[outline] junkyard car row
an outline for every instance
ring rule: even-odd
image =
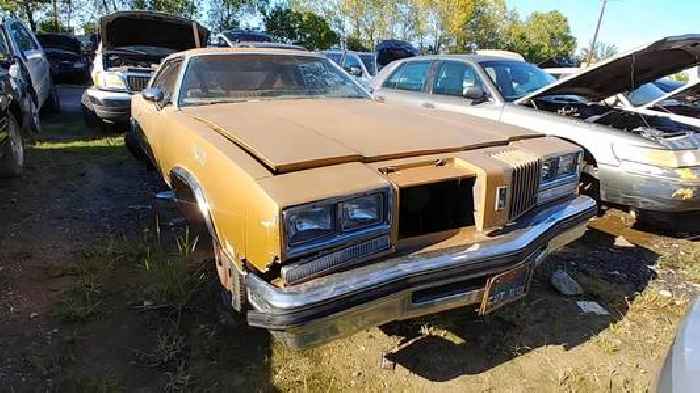
[[[219,279],[229,304],[253,326],[265,328],[292,347],[306,348],[383,323],[471,305],[483,315],[527,295],[533,270],[552,252],[584,235],[588,220],[598,212],[597,201],[627,207],[641,217],[654,213],[693,214],[700,212],[700,146],[697,90],[694,84],[634,108],[614,97],[632,97],[635,90],[698,63],[700,36],[670,37],[557,80],[516,54],[496,50],[457,56],[417,56],[400,41],[386,41],[377,54],[346,51],[310,52],[292,45],[275,43],[265,34],[240,31],[219,34],[210,41],[208,30],[191,20],[152,12],[116,12],[100,20],[100,39],[92,66],[92,85],[83,95],[82,104],[88,124],[129,124],[125,142],[131,151],[159,172],[181,210],[195,227],[201,224],[211,238]],[[5,20],[3,67],[8,70],[0,79],[0,174],[19,175],[23,158],[21,133],[38,128],[38,111],[46,101],[58,107],[46,57],[31,34],[14,20]],[[53,74],[84,69],[74,57],[54,63]]]

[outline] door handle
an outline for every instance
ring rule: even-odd
[[[423,102],[421,106],[424,108],[430,109],[434,109],[435,108],[434,104],[427,102]]]

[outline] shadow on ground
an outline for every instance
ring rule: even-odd
[[[548,345],[558,345],[569,351],[592,338],[613,323],[623,318],[632,299],[643,290],[655,274],[649,267],[657,262],[658,254],[641,247],[617,247],[613,236],[591,228],[583,238],[550,257],[536,274],[530,293],[521,303],[508,306],[482,318],[477,316],[474,308],[466,308],[408,321],[393,322],[381,327],[385,334],[400,337],[402,344],[386,357],[416,374],[431,381],[448,381],[466,374],[480,374],[533,350]],[[552,271],[559,268],[567,270],[585,289],[585,295],[569,298],[560,295],[551,288],[548,279]],[[594,300],[610,311],[611,315],[603,316],[581,313],[576,304],[576,300]]]

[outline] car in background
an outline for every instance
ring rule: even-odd
[[[0,16],[0,32],[5,38],[4,44],[7,48],[9,57],[12,63],[9,69],[11,79],[15,89],[20,95],[30,97],[30,101],[24,100],[30,108],[25,108],[25,113],[31,114],[28,123],[31,129],[38,131],[39,127],[39,111],[44,110],[50,112],[60,112],[60,102],[58,94],[50,74],[50,66],[49,61],[34,34],[25,26],[21,20],[10,16]]]
[[[629,92],[618,94],[613,98],[620,100],[618,104],[629,108],[640,107],[644,107],[664,98],[668,94],[681,88],[687,84],[683,82],[674,80],[668,77],[664,77],[651,82],[646,83]]]
[[[220,34],[212,38],[214,43],[210,43],[209,47],[218,47],[225,48],[229,47],[234,48],[255,48],[278,49],[285,49],[306,51],[306,48],[302,47],[298,45],[283,43],[272,42],[264,41],[250,41],[232,42],[225,40],[221,39]]]
[[[482,315],[518,300],[528,292],[532,269],[553,251],[583,235],[588,221],[596,212],[595,201],[577,193],[580,149],[571,143],[517,127],[453,113],[432,114],[377,103],[356,81],[321,54],[302,51],[248,48],[209,48],[174,54],[166,58],[147,89],[132,100],[133,121],[127,142],[155,165],[190,224],[212,240],[214,260],[226,305],[241,313],[249,325],[268,329],[292,348],[309,347],[394,320],[405,319],[473,304]],[[539,175],[543,163],[553,159],[561,165],[550,181],[559,184],[560,193],[543,192]]]
[[[100,18],[99,27],[100,40],[92,68],[92,86],[85,91],[80,100],[86,124],[91,127],[110,127],[114,125],[128,125],[131,112],[131,98],[147,86],[155,69],[163,59],[173,53],[206,45],[209,33],[207,29],[190,19],[149,11],[122,11]]]
[[[232,30],[220,33],[213,37],[212,42],[212,46],[217,47],[234,47],[238,44],[243,43],[273,43],[274,41],[270,35],[264,32],[248,30]]]
[[[368,88],[372,78],[373,78],[376,73],[376,60],[373,53],[366,52],[340,51],[329,50],[322,52],[324,55],[337,64],[353,77],[364,87]]]
[[[407,41],[401,40],[384,40],[375,45],[376,62],[378,71],[379,71],[394,61],[420,55],[420,51]]]
[[[583,69],[579,68],[543,68],[542,70],[552,76],[557,80],[566,78],[579,73]]]
[[[700,381],[700,299],[696,299],[689,308],[689,312],[679,327],[677,334],[665,360],[664,365],[657,379],[656,393],[692,393],[697,392]]]
[[[583,188],[607,204],[627,207],[641,222],[653,225],[672,225],[680,217],[696,217],[700,212],[700,127],[673,119],[663,113],[615,107],[602,102],[607,98],[696,65],[700,56],[700,35],[689,35],[664,38],[636,50],[602,62],[575,75],[558,81],[534,65],[507,57],[473,55],[418,57],[401,60],[384,69],[373,82],[374,97],[387,102],[470,114],[558,136],[574,142],[585,149]],[[546,177],[556,172],[556,162],[546,166],[541,176]]]
[[[86,58],[83,54],[81,42],[75,37],[67,34],[51,33],[44,33],[36,35],[49,61],[51,76],[54,82],[61,81],[66,81],[82,83],[89,77],[88,72],[88,66]]]

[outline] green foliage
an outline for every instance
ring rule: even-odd
[[[240,19],[242,12],[242,8],[246,0],[211,0],[209,4],[210,8],[208,15],[210,27],[215,31],[225,31],[240,28]]]
[[[285,42],[298,44],[310,50],[320,50],[327,49],[339,42],[339,38],[338,34],[331,30],[325,19],[312,12],[300,12],[278,6],[274,8],[264,16],[264,22],[268,33],[278,40]]]
[[[365,46],[364,43],[359,37],[355,36],[351,36],[347,38],[346,43],[346,48],[351,51],[366,52],[371,51],[371,49]]]
[[[48,15],[39,22],[38,29],[41,32],[53,32],[64,33],[72,31],[68,26],[63,25],[60,20],[54,19],[52,15]]]
[[[531,62],[538,63],[557,57],[565,57],[572,54],[576,46],[576,40],[571,33],[567,18],[557,10],[544,13],[540,12],[533,12],[524,22],[520,22],[517,17],[513,18],[507,33],[506,49],[518,52]]]
[[[82,27],[84,31],[84,34],[91,34],[96,33],[97,29],[96,23],[94,22],[87,22],[83,23]]]
[[[192,17],[196,16],[197,10],[197,0],[129,0],[131,9],[158,11],[180,16],[188,17]]]
[[[598,41],[595,46],[591,52],[591,46],[589,43],[588,47],[581,49],[581,62],[589,62],[593,64],[617,55],[618,51],[617,47],[613,44],[607,44],[603,42]]]

